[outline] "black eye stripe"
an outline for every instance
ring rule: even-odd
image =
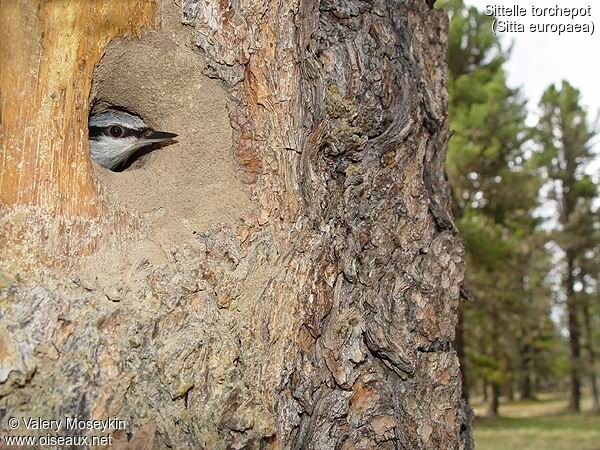
[[[89,138],[92,139],[96,139],[100,137],[102,135],[105,128],[103,127],[89,126]]]
[[[110,131],[111,126],[104,127],[89,126],[89,139],[97,139],[103,136],[107,136],[112,138]],[[146,132],[150,130],[149,128],[139,129],[132,129],[121,127],[123,130],[123,134],[118,139],[134,136],[139,138],[143,136]]]

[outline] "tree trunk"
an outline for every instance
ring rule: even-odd
[[[593,341],[591,321],[591,314],[587,302],[583,307],[583,322],[585,333],[585,347],[588,358],[588,366],[587,368],[590,380],[592,399],[592,411],[596,413],[600,412],[600,402],[598,386],[596,374],[596,355],[594,350]]]
[[[1,0],[0,104],[3,152],[0,183],[3,217],[0,340],[0,406],[5,417],[123,419],[109,427],[113,445],[124,443],[132,432],[132,448],[440,449],[471,448],[469,410],[461,401],[460,369],[453,343],[464,254],[451,219],[443,166],[447,138],[445,76],[446,16],[423,1],[243,1],[234,7],[216,0],[163,1],[159,14],[153,1],[34,2]],[[110,38],[154,26],[160,15],[162,31],[145,34],[140,42],[115,40],[95,74],[93,97],[135,110],[156,123],[179,124],[180,142],[150,155],[139,167],[119,174],[92,168],[86,149],[88,102],[93,68]],[[63,430],[64,435],[101,433]],[[228,111],[225,123],[215,119]]]
[[[520,400],[534,400],[535,398],[532,380],[532,360],[531,347],[527,342],[521,346],[520,357],[521,364],[520,371]]]
[[[501,334],[501,327],[499,321],[499,315],[496,307],[496,303],[491,302],[490,307],[490,320],[491,356],[496,365],[494,368],[495,370],[494,377],[490,382],[491,392],[491,396],[489,400],[488,413],[486,414],[490,417],[498,417],[498,412],[499,404],[502,385],[501,380],[505,378],[507,372],[505,362],[501,355],[500,348],[498,344]]]
[[[531,343],[535,340],[532,334],[536,332],[532,328],[531,324],[524,320],[520,325],[519,370],[518,381],[518,387],[521,400],[534,400],[535,396],[533,388],[532,378],[533,374],[533,351]],[[526,295],[525,299],[527,310],[532,312],[533,298],[533,294],[528,282],[522,278],[522,288]]]
[[[461,371],[462,390],[463,398],[467,404],[469,401],[469,386],[467,380],[466,358],[464,340],[464,314],[463,307],[459,304],[458,313],[458,318],[456,330],[456,336],[454,344],[456,349],[457,355],[459,359]]]
[[[570,361],[570,387],[569,410],[573,412],[580,412],[581,383],[580,376],[580,328],[578,314],[578,306],[575,295],[574,288],[574,277],[573,273],[575,268],[573,252],[567,251],[567,272],[565,280],[566,285],[567,309],[569,337]]]
[[[489,392],[488,386],[489,388],[489,384],[487,380],[487,379],[484,378],[482,381],[482,385],[483,385],[482,389],[483,393],[483,402],[486,403],[488,402],[489,397],[488,390]]]
[[[488,417],[498,417],[499,402],[501,390],[501,385],[497,382],[491,382],[491,396],[487,413]]]
[[[506,399],[510,401],[514,401],[515,399],[514,385],[513,382],[512,377],[506,381],[504,386],[505,386]]]

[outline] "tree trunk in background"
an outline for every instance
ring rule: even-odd
[[[491,382],[491,396],[487,414],[489,418],[490,417],[498,417],[499,402],[501,390],[501,385],[497,382]]]
[[[589,308],[589,304],[585,303],[582,308],[583,318],[583,322],[585,333],[585,347],[588,358],[587,370],[589,374],[592,398],[592,412],[600,412],[600,402],[596,371],[596,355],[594,350],[592,330],[591,319],[591,314]]]
[[[566,285],[565,290],[567,301],[567,309],[569,338],[570,360],[570,387],[569,410],[573,412],[580,412],[581,382],[580,339],[579,310],[574,290],[574,273],[575,267],[574,260],[575,258],[571,251],[567,251],[566,257],[567,267],[567,272],[565,280]]]
[[[520,383],[519,387],[520,391],[520,400],[534,400],[535,398],[532,382],[532,363],[531,346],[526,343],[521,346],[520,353],[521,366],[520,369]]]
[[[2,1],[1,59],[2,221],[0,291],[0,406],[5,417],[124,419],[127,429],[112,434],[122,444],[130,431],[138,448],[447,449],[471,448],[469,411],[462,402],[459,362],[452,345],[464,267],[462,246],[453,229],[443,168],[447,140],[445,66],[447,17],[424,1],[341,1],[241,0],[233,11],[227,2],[213,0],[163,1],[162,8],[181,8],[182,17],[211,77],[219,79],[228,94],[234,137],[233,155],[253,196],[255,214],[242,225],[202,230],[183,244],[162,243],[165,260],[135,260],[131,250],[146,228],[138,216],[96,193],[85,144],[91,71],[109,38],[155,25],[155,3],[116,0],[45,2]],[[83,266],[98,267],[104,260],[115,269],[102,277],[83,279]],[[16,69],[34,76],[27,84],[13,82]],[[42,76],[57,70],[51,64],[60,64],[60,79]]]
[[[467,404],[469,401],[469,386],[467,381],[466,364],[466,358],[464,346],[464,312],[463,307],[459,304],[458,313],[458,318],[456,330],[456,336],[454,344],[460,364],[461,371],[462,389],[463,398]]]
[[[496,309],[496,304],[492,301],[490,304],[490,323],[491,355],[492,359],[496,365],[493,376],[490,382],[491,392],[491,397],[489,398],[489,402],[487,415],[490,417],[497,417],[501,391],[502,386],[500,380],[502,375],[506,373],[503,366],[504,364],[500,357],[501,355],[497,344],[500,338],[501,332],[498,313]]]
[[[519,396],[521,400],[534,400],[535,398],[532,381],[533,371],[533,351],[531,343],[535,341],[533,334],[535,332],[532,328],[531,323],[524,320],[520,325],[520,346],[518,352],[519,358],[518,379],[516,380],[518,384]],[[531,312],[533,301],[533,294],[528,282],[522,279],[522,288],[526,296],[524,300],[527,306],[526,310]]]
[[[515,399],[514,387],[512,378],[511,380],[510,378],[505,384],[505,388],[506,396],[507,400],[512,401],[516,400]]]

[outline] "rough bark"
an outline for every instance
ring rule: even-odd
[[[159,262],[135,258],[131,250],[144,230],[132,234],[127,226],[110,228],[119,239],[100,239],[93,254],[60,267],[38,260],[27,273],[15,269],[23,255],[2,266],[0,405],[8,416],[104,418],[114,415],[126,421],[128,431],[150,448],[433,449],[471,448],[469,409],[462,403],[459,361],[452,347],[463,268],[463,249],[454,231],[442,167],[447,139],[445,76],[446,14],[432,10],[426,1],[336,1],[244,0],[233,6],[220,1],[181,0],[182,16],[210,76],[219,79],[228,94],[235,143],[232,153],[252,194],[256,213],[242,225],[232,224],[201,230],[183,244],[159,242],[166,256]],[[5,228],[17,219],[10,203],[6,203]],[[86,98],[90,83],[83,84],[70,99]],[[144,222],[131,211],[125,222]],[[128,440],[124,433],[115,433],[115,439]]]

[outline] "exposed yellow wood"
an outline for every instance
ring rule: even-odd
[[[99,207],[88,154],[87,133],[88,98],[94,66],[100,59],[108,42],[116,36],[139,35],[142,29],[152,29],[158,25],[158,0],[0,0],[0,206],[35,205],[64,216],[80,216],[97,215]]]

